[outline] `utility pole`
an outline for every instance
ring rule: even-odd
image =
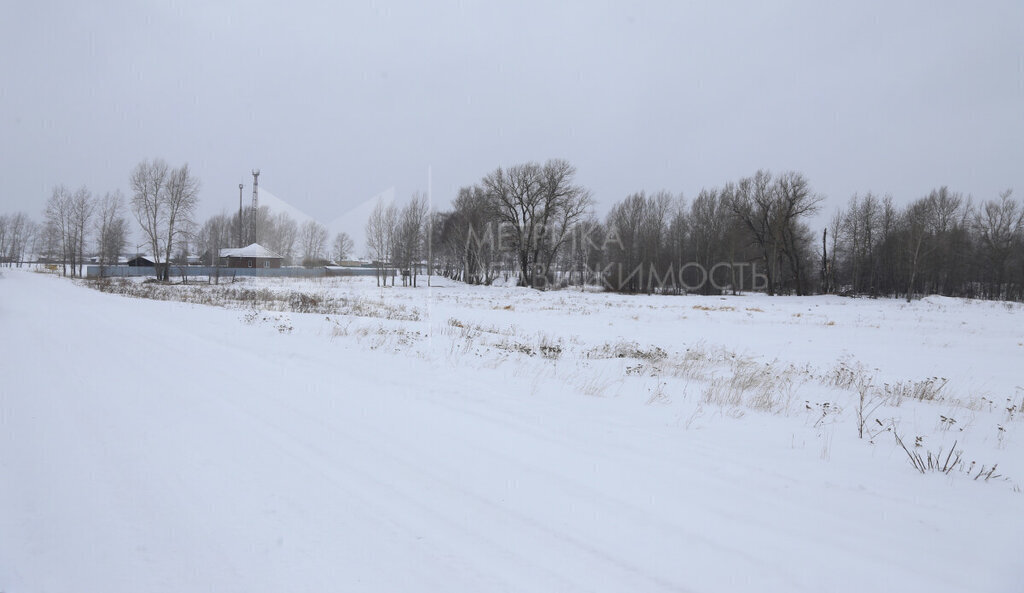
[[[427,174],[428,178],[427,201],[427,219],[426,223],[427,243],[427,283],[428,289],[431,285],[432,269],[433,264],[432,241],[433,230],[432,229],[433,219],[432,196],[432,166],[428,165],[428,169]],[[428,299],[428,309],[430,302]]]

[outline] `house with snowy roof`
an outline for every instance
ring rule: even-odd
[[[136,254],[135,256],[127,260],[126,265],[133,267],[154,267],[156,260],[155,256],[147,254]]]
[[[225,267],[232,268],[280,268],[283,260],[282,256],[256,243],[240,248],[226,248],[220,250],[220,264]]]

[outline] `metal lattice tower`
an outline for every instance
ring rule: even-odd
[[[260,174],[260,169],[253,169],[252,174],[254,179],[253,184],[252,213],[252,232],[253,234],[251,238],[252,242],[259,242],[258,221],[258,210],[259,206],[258,199],[258,178]]]
[[[254,179],[253,186],[253,191],[252,206],[255,211],[259,207],[258,200],[258,178],[260,174],[260,169],[253,169],[252,174]]]
[[[239,182],[239,206],[237,247],[244,247],[243,220],[243,184]]]

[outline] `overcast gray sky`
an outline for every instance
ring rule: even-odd
[[[401,199],[427,187],[427,168],[432,166],[434,203],[446,205],[458,189],[500,165],[558,157],[570,160],[599,202],[599,212],[634,191],[666,189],[693,197],[701,187],[719,185],[761,169],[802,171],[828,200],[829,212],[855,192],[890,193],[902,203],[942,184],[984,200],[1011,186],[1024,199],[1024,2],[650,2],[390,2],[371,2],[6,2],[0,24],[0,213],[24,209],[37,217],[56,183],[128,192],[128,172],[141,159],[160,156],[175,165],[188,161],[202,181],[202,216],[237,207],[239,181],[251,192],[250,168],[261,168],[260,186],[326,223],[388,187]]]

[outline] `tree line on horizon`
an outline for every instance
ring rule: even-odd
[[[62,184],[54,187],[44,207],[42,220],[39,224],[24,212],[0,215],[0,264],[22,267],[32,255],[39,262],[59,265],[62,275],[81,278],[86,261],[95,261],[101,268],[116,265],[129,246],[130,228],[127,215],[133,216],[143,241],[136,244],[134,253],[153,257],[156,278],[168,281],[171,265],[187,265],[190,255],[199,254],[204,264],[213,265],[222,249],[264,241],[271,250],[281,254],[287,264],[322,265],[332,256],[342,260],[353,252],[352,241],[346,233],[339,233],[329,247],[326,228],[312,220],[300,225],[285,213],[272,214],[265,206],[254,209],[249,205],[242,213],[214,215],[199,225],[194,219],[199,200],[200,184],[186,163],[174,169],[161,159],[142,160],[129,174],[131,196],[127,201],[119,189],[99,196],[83,185],[73,190]]]
[[[385,268],[402,270],[412,287],[421,271],[473,284],[513,283],[540,289],[590,286],[624,293],[705,294],[759,290],[772,294],[840,294],[908,298],[926,294],[1024,301],[1024,209],[1008,189],[997,198],[979,202],[942,186],[902,207],[889,196],[853,195],[820,233],[810,228],[808,218],[819,212],[823,200],[802,173],[760,171],[720,187],[703,189],[691,200],[666,191],[633,193],[613,205],[603,220],[594,214],[591,192],[575,181],[576,168],[563,159],[552,159],[542,163],[530,162],[494,169],[472,185],[461,187],[447,210],[431,210],[425,196],[416,192],[405,206],[378,204],[366,222],[366,253],[378,268],[378,283],[386,279]],[[0,215],[0,262],[20,266],[29,255],[60,264],[65,275],[80,276],[89,251],[101,266],[115,265],[129,242],[128,212],[136,221],[148,252],[157,258],[157,276],[168,280],[170,263],[186,263],[188,254],[199,254],[210,265],[224,248],[259,243],[285,257],[285,263],[318,266],[352,257],[355,246],[346,233],[339,233],[330,245],[326,228],[312,220],[299,224],[286,214],[249,206],[239,213],[213,215],[200,225],[194,219],[200,185],[186,164],[174,169],[161,159],[141,161],[130,173],[131,196],[126,200],[119,190],[95,195],[86,188],[55,187],[46,204],[41,225],[22,212]]]
[[[532,163],[490,173],[478,183],[460,189],[450,209],[432,216],[433,265],[445,276],[473,284],[489,284],[500,278],[539,288],[590,285],[622,293],[701,294],[762,290],[770,294],[839,294],[910,299],[924,294],[1024,301],[1024,209],[1008,189],[997,198],[978,203],[943,186],[900,208],[890,196],[854,195],[819,234],[809,227],[808,219],[819,211],[824,198],[813,192],[804,174],[790,171],[775,175],[764,170],[717,188],[702,189],[692,201],[666,191],[634,193],[614,204],[602,221],[591,212],[589,193],[571,183],[576,170],[562,160],[542,165]],[[564,174],[553,178],[542,174],[547,167],[556,167]]]

